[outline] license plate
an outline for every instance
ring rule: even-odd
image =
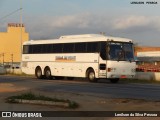
[[[125,75],[121,75],[121,78],[126,78],[126,76]]]

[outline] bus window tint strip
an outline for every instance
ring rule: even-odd
[[[45,44],[29,45],[24,45],[23,48],[23,54],[38,54],[53,53],[87,53],[85,52],[90,53],[92,53],[99,52],[100,46],[100,42],[86,42],[84,43],[67,43],[63,44],[65,43],[61,44]]]

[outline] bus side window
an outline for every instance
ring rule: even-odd
[[[33,45],[32,48],[32,53],[37,54],[41,53],[41,49],[40,45]]]
[[[23,48],[23,54],[28,54],[29,52],[29,46],[28,45],[24,45]]]
[[[63,48],[63,44],[53,44],[53,48],[52,52],[55,53],[62,53]]]
[[[43,46],[43,51],[42,49],[43,53],[51,53],[52,45],[50,44],[46,44],[44,45]]]
[[[63,53],[73,53],[74,51],[74,43],[66,43],[68,44],[64,44],[63,49]]]
[[[47,53],[52,53],[52,47],[53,45],[52,44],[48,44],[47,51]]]
[[[101,42],[100,53],[100,57],[104,60],[106,60],[106,53],[107,55],[106,50],[106,42]]]
[[[85,53],[86,51],[86,43],[75,43],[75,53]]]
[[[29,54],[32,54],[33,52],[33,46],[31,45],[29,45]]]
[[[97,42],[88,42],[87,45],[87,52],[90,53],[94,53],[99,51],[99,43]]]

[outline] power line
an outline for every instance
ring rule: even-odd
[[[8,17],[21,10],[23,9],[21,8],[18,9],[12,12],[7,15],[6,15],[1,18],[0,17],[0,21]]]

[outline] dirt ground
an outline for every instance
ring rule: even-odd
[[[0,93],[10,92],[14,92],[18,91],[27,90],[27,88],[23,87],[17,87],[10,83],[0,83]]]
[[[31,90],[28,88],[17,86],[19,87],[12,85],[14,84],[6,83],[4,84],[0,84],[0,94],[4,96],[0,96],[0,100],[1,104],[6,104],[4,100],[6,97],[19,94],[30,91],[36,94],[38,94],[61,99],[67,99],[72,100],[78,103],[79,104],[79,108],[74,109],[70,109],[62,108],[51,106],[29,105],[31,106],[27,109],[27,108],[24,110],[30,110],[28,109],[34,110],[44,110],[49,111],[47,110],[58,111],[160,111],[160,101],[150,101],[135,99],[126,99],[122,98],[116,99],[111,99],[101,97],[101,98],[95,96],[97,95],[91,95],[75,93],[64,92],[60,92],[54,91],[56,92],[51,92],[39,91]],[[110,118],[110,120],[127,120],[128,118]],[[136,120],[140,120],[143,118],[133,118]],[[22,104],[18,106],[24,107],[27,105],[22,105]],[[132,120],[132,118],[129,118],[130,119]]]

